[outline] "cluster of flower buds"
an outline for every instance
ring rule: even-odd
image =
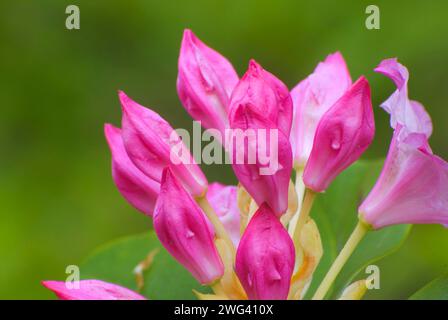
[[[290,182],[293,169],[303,173],[303,182],[307,189],[315,193],[323,192],[340,173],[357,160],[372,142],[375,130],[370,88],[365,76],[353,83],[341,53],[330,54],[313,72],[290,92],[283,82],[251,59],[245,75],[240,79],[229,61],[199,40],[190,30],[185,30],[179,57],[177,88],[180,99],[188,113],[206,128],[218,130],[223,138],[229,135],[227,130],[266,130],[271,137],[255,141],[248,139],[238,142],[234,135],[224,146],[232,160],[232,166],[240,186],[227,186],[217,183],[210,184],[173,128],[157,113],[138,104],[122,92],[118,94],[122,107],[121,129],[106,124],[105,133],[112,155],[112,174],[114,182],[125,199],[138,210],[153,218],[155,232],[166,250],[202,284],[212,286],[218,298],[246,297],[250,299],[281,299],[302,297],[323,251],[316,225],[311,219],[303,221],[302,236],[293,240],[287,230],[289,220],[283,219],[287,213],[298,216],[293,205],[295,194]],[[398,89],[382,106],[391,116],[391,124],[395,131],[383,171],[374,188],[359,208],[360,218],[375,229],[398,223],[435,223],[448,224],[448,164],[432,153],[428,143],[432,128],[430,119],[422,105],[407,98],[408,73],[405,68],[392,59],[383,61],[376,70],[392,78]],[[65,290],[57,281],[44,283],[62,299],[101,297],[138,299],[143,297],[117,286],[92,280],[81,283],[83,289],[78,296]],[[277,167],[271,168],[259,157],[248,162],[250,151],[278,158]],[[180,146],[179,159],[173,159],[171,148]],[[312,257],[315,264],[303,267]]]

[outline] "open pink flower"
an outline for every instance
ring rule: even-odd
[[[237,253],[235,266],[235,270],[249,298],[257,300],[279,300],[287,298],[295,262],[295,254],[294,245],[288,233],[272,211],[266,204],[262,204],[251,220],[240,242]]]
[[[205,215],[189,193],[183,188],[169,168],[166,168],[163,172],[160,194],[156,204],[153,219],[154,229],[158,237],[162,244],[178,262],[184,266],[201,284],[209,284],[221,277],[224,271],[223,265],[214,243],[214,236],[213,231]]]
[[[157,181],[161,181],[163,168],[169,166],[173,172],[191,194],[195,196],[199,196],[204,194],[207,187],[207,180],[199,167],[195,162],[188,149],[174,130],[162,117],[153,111],[142,106],[132,100],[123,92],[119,92],[119,96],[122,106],[123,113],[122,120],[122,135],[125,148],[130,159],[141,171],[149,177]]]
[[[278,216],[282,215],[288,207],[288,189],[292,167],[292,156],[289,136],[292,112],[290,98],[287,88],[277,78],[265,71],[252,60],[249,65],[249,69],[237,85],[231,98],[229,120],[233,135],[227,139],[231,141],[228,149],[231,155],[233,170],[241,183],[259,206],[265,201]]]
[[[112,154],[112,177],[119,191],[128,202],[138,210],[152,217],[152,215],[160,188],[160,183],[143,174],[134,164],[129,158],[124,147],[121,134],[121,130],[107,123],[104,127],[104,132]]]
[[[224,227],[228,233],[236,248],[240,239],[240,213],[237,202],[237,186],[228,186],[215,182],[209,185],[206,196],[212,207],[217,214]]]
[[[373,139],[375,130],[373,113],[371,101],[370,87],[366,79],[362,76],[344,94],[321,118],[317,127],[315,135],[312,149],[304,170],[303,177],[304,184],[310,189],[316,192],[324,192],[336,176],[358,159],[371,143]]]
[[[110,283],[99,280],[81,280],[78,287],[69,288],[65,281],[43,281],[42,284],[56,294],[59,299],[64,300],[146,300],[146,298],[133,291],[115,284]]]
[[[300,167],[304,167],[312,150],[315,133],[320,120],[323,116],[346,91],[350,89],[352,82],[350,75],[345,62],[341,54],[337,52],[328,56],[324,62],[320,62],[313,73],[291,90],[294,111],[291,134],[291,141],[295,166]]]
[[[448,163],[432,153],[428,143],[428,138],[432,131],[431,120],[421,104],[409,100],[407,96],[407,87],[408,73],[406,68],[394,59],[389,59],[383,61],[376,70],[388,76],[394,81],[398,88],[394,93],[382,106],[385,110],[391,114],[391,125],[395,130],[386,160],[380,176],[372,190],[359,208],[359,214],[361,219],[376,229],[390,225],[408,223],[435,223],[448,225]]]
[[[180,100],[187,111],[195,120],[200,121],[205,128],[219,130],[222,136],[225,137],[225,130],[228,126],[228,106],[231,94],[239,79],[238,76],[230,62],[224,57],[214,50],[207,46],[197,38],[191,30],[186,29],[183,36],[178,65],[179,72],[177,82],[177,88]]]

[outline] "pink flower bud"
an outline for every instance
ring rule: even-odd
[[[289,141],[289,134],[291,119],[291,107],[289,95],[286,88],[280,81],[265,71],[252,60],[248,71],[235,88],[231,101],[229,120],[232,131],[232,136],[227,138],[228,142],[227,149],[230,153],[233,170],[241,183],[259,206],[265,201],[279,217],[288,209],[288,189],[292,167],[292,160],[291,147]]]
[[[43,281],[42,284],[56,294],[59,299],[64,300],[146,300],[146,298],[137,293],[126,288],[99,280],[80,280],[78,288],[72,283],[68,283],[74,287],[68,287],[67,283],[63,281]]]
[[[152,215],[160,188],[160,183],[150,178],[141,172],[132,162],[129,158],[124,147],[121,135],[121,130],[107,123],[104,127],[104,132],[112,154],[112,177],[119,191],[128,202],[138,210],[152,217]]]
[[[296,86],[291,92],[294,112],[291,136],[291,141],[295,165],[297,166],[304,167],[312,150],[316,129],[322,117],[333,105],[352,85],[352,81],[344,59],[340,53],[337,52],[328,56],[324,62],[319,63],[314,72]]]
[[[216,182],[210,184],[208,188],[206,197],[209,202],[221,221],[235,246],[237,248],[240,238],[240,213],[237,202],[237,186],[226,186]]]
[[[161,181],[162,171],[167,165],[190,193],[195,196],[199,196],[204,194],[207,187],[207,180],[199,167],[195,162],[188,149],[183,143],[180,138],[171,126],[155,112],[138,104],[126,96],[124,92],[120,92],[119,95],[122,106],[123,113],[122,120],[122,134],[124,145],[131,161],[145,174],[149,177],[157,181]]]
[[[268,119],[275,124],[275,127],[284,133],[288,138],[291,130],[292,114],[292,101],[288,89],[285,84],[273,75],[261,67],[255,60],[251,60],[247,71],[235,88],[232,94],[229,110],[229,118],[231,123],[239,106],[243,105],[250,106],[252,110]]]
[[[432,130],[431,119],[422,105],[408,99],[407,92],[408,73],[406,68],[398,63],[396,59],[388,59],[381,62],[380,66],[375,70],[384,74],[389,77],[395,82],[397,89],[382,106],[391,116],[391,126],[395,129],[391,144],[382,172],[374,187],[359,208],[360,219],[371,225],[375,230],[390,225],[408,223],[418,224],[429,223],[448,225],[448,163],[432,153],[428,140]]]
[[[238,276],[249,298],[257,300],[281,300],[287,298],[295,262],[295,252],[292,240],[287,232],[278,219],[267,205],[263,204],[253,216],[242,237],[237,251],[235,269]]]
[[[163,173],[160,195],[157,201],[153,219],[155,232],[163,245],[177,261],[183,265],[201,284],[209,284],[223,276],[224,268],[214,243],[214,235],[205,215],[189,193],[180,184],[169,168],[166,168]]]
[[[180,100],[189,114],[196,120],[201,122],[204,127],[208,129],[213,128],[219,130],[224,138],[225,130],[228,126],[228,117],[227,113],[230,96],[239,79],[238,76],[230,62],[224,57],[214,50],[207,46],[197,38],[191,30],[185,29],[182,41],[178,65],[179,70],[177,82],[177,88]]]
[[[305,167],[303,179],[306,186],[316,192],[324,192],[336,176],[358,159],[361,155],[369,146],[373,139],[375,129],[369,84],[365,78],[361,77],[322,117],[316,130],[312,151]]]

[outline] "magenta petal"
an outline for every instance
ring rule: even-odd
[[[361,155],[369,146],[373,139],[375,128],[371,101],[369,84],[365,78],[361,77],[334,105],[323,116],[317,128],[313,148],[305,168],[303,178],[306,186],[316,192],[322,192],[328,187],[332,180],[346,168],[358,159]]]
[[[182,186],[177,180],[169,168],[166,168],[163,173],[161,189],[159,197],[157,201],[153,219],[155,232],[163,245],[177,261],[181,264],[202,284],[209,284],[219,278],[223,275],[223,265],[214,243],[214,235],[212,230],[211,230],[204,214],[192,197]]]
[[[125,147],[131,161],[146,175],[157,181],[161,181],[162,171],[167,165],[180,180],[190,193],[196,196],[204,195],[207,185],[207,180],[199,167],[195,162],[188,149],[183,143],[180,138],[171,126],[161,117],[157,113],[138,104],[128,97],[124,92],[120,92],[119,95],[123,110],[122,123],[122,136]]]
[[[56,294],[59,299],[64,300],[146,300],[146,298],[135,292],[121,286],[99,280],[79,280],[79,288],[74,287],[72,288],[68,288],[66,282],[62,281],[43,281],[42,284]],[[74,285],[72,282],[70,285]]]
[[[300,166],[305,165],[313,146],[314,137],[316,129],[320,120],[327,110],[349,89],[352,84],[351,78],[344,59],[340,53],[337,52],[328,56],[324,62],[319,63],[313,73],[291,90],[291,95],[293,102],[293,109],[294,111],[291,134],[291,141],[295,163]]]
[[[121,135],[121,130],[107,123],[104,127],[104,132],[112,154],[112,177],[119,191],[128,202],[138,210],[152,217],[152,215],[160,188],[160,183],[148,177],[139,170],[129,158],[124,147]]]
[[[287,87],[276,77],[262,68],[257,62],[251,60],[247,71],[234,90],[232,94],[229,110],[229,118],[231,123],[234,118],[235,114],[240,105],[250,105],[253,111],[267,118],[276,125],[276,128],[283,132],[285,136],[289,137],[292,121],[292,101]]]
[[[216,182],[209,185],[206,196],[212,207],[214,209],[236,247],[237,247],[240,239],[240,213],[237,202],[237,186],[226,186]]]
[[[410,132],[417,133],[421,133],[429,137],[432,133],[432,123],[429,115],[421,104],[408,98],[408,89],[407,87],[409,76],[407,68],[398,62],[396,58],[383,60],[377,68],[375,68],[375,71],[383,74],[392,79],[397,87],[397,90],[380,106],[392,116],[390,120],[392,128],[396,128],[398,123],[403,127],[402,134],[406,135]]]
[[[295,260],[295,252],[293,243],[288,233],[277,218],[266,204],[263,204],[254,215],[246,229],[240,242],[237,252],[236,259],[235,270],[249,298],[257,300],[279,300],[287,298],[290,286],[291,277],[293,272]]]
[[[281,131],[277,129],[275,124],[261,115],[254,111],[251,104],[241,104],[234,112],[231,122],[232,129],[238,129],[242,131],[234,130],[234,137],[238,136],[238,132],[248,133],[253,132],[256,134],[243,141],[233,138],[231,151],[232,167],[239,181],[256,202],[259,206],[265,201],[279,217],[286,212],[288,205],[288,192],[289,184],[292,168],[292,155],[289,140]],[[267,155],[266,159],[262,160],[259,155]],[[250,155],[258,155],[251,159]],[[264,137],[260,132],[265,132]]]
[[[448,225],[448,163],[431,153],[424,134],[415,134],[407,136],[404,141],[399,139],[403,137],[400,132],[402,128],[398,126],[394,134],[388,154],[381,175],[370,193],[359,208],[360,217],[374,228],[378,229],[389,225],[410,223],[414,224],[423,223],[432,223]]]
[[[185,29],[182,41],[178,65],[179,70],[177,82],[177,88],[180,100],[189,114],[196,120],[201,122],[205,128],[212,128],[220,130],[223,137],[225,129],[228,125],[228,121],[227,110],[231,94],[239,79],[238,76],[230,62],[224,57],[214,50],[207,46],[197,38],[191,30]]]

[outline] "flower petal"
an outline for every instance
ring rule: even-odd
[[[160,195],[157,201],[153,219],[154,223],[154,228],[159,239],[163,245],[177,261],[183,265],[201,284],[209,284],[222,276],[224,271],[222,262],[218,254],[214,241],[214,234],[206,217],[192,197],[182,186],[177,180],[169,168],[166,168],[163,173]]]
[[[152,215],[160,188],[160,183],[150,178],[141,172],[133,163],[129,158],[124,147],[121,135],[121,130],[107,123],[104,127],[105,135],[112,154],[112,177],[119,191],[128,202],[138,210],[152,217]]]
[[[79,288],[75,287],[71,288],[70,289],[64,281],[43,281],[42,284],[56,294],[59,299],[64,300],[146,300],[146,298],[135,292],[121,286],[99,280],[79,280]],[[72,282],[71,285],[75,285]]]

